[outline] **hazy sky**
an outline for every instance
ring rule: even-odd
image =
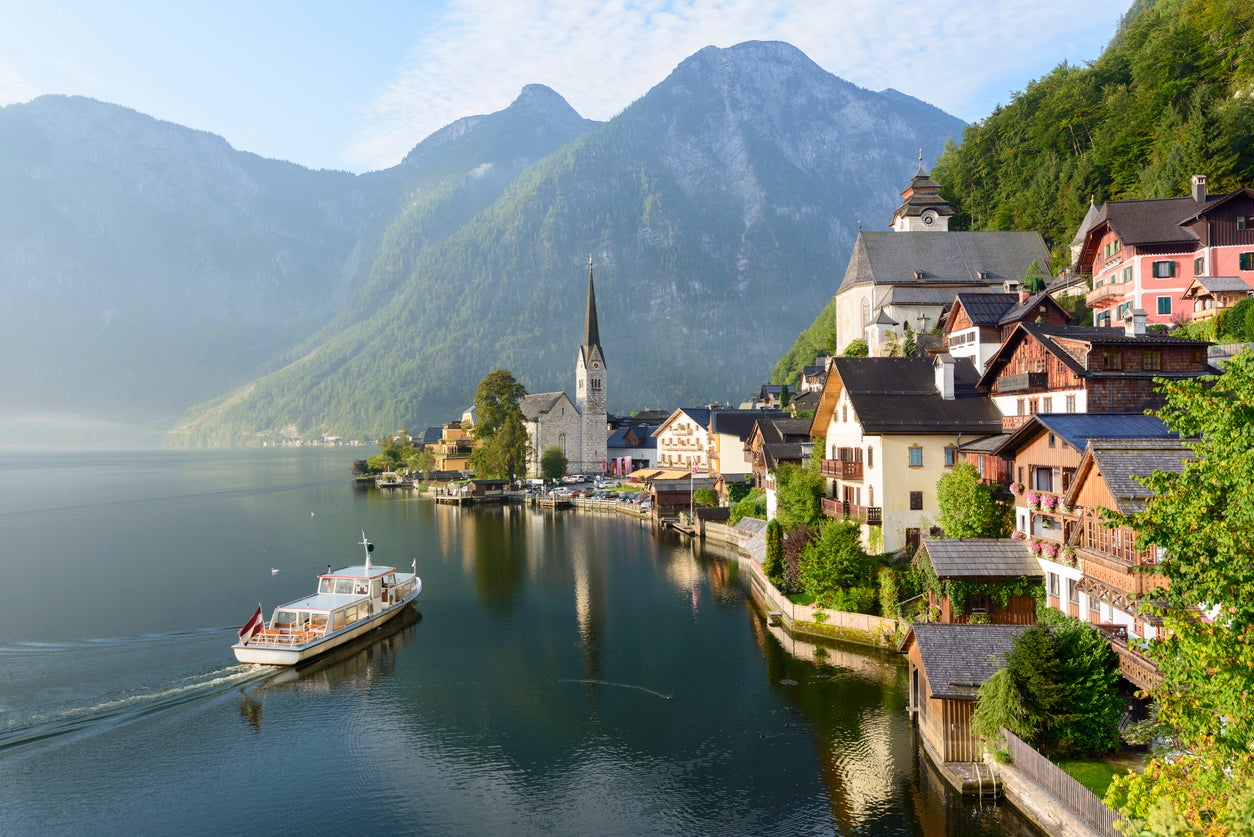
[[[0,0],[0,106],[51,93],[84,95],[222,136],[239,149],[312,167],[364,171],[392,166],[423,138],[456,118],[501,110],[529,83],[546,83],[588,119],[608,120],[663,79],[685,58],[707,45],[726,47],[748,40],[781,40],[795,45],[826,70],[870,90],[896,88],[970,122],[978,120],[1064,60],[1079,65],[1097,58],[1132,0],[622,0],[600,3],[577,0],[372,0],[362,3],[297,0],[214,0],[207,2],[116,0]]]

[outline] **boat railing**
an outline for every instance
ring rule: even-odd
[[[282,625],[276,628],[268,628],[261,630],[249,643],[275,646],[289,646],[304,645],[325,635],[326,631],[326,626],[314,626],[310,627]]]

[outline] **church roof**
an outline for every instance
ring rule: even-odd
[[[911,232],[891,231],[887,232],[861,232],[858,236],[839,292],[861,285],[898,285],[922,287],[944,285],[963,287],[1000,286],[1007,280],[1021,281],[1034,260],[1041,266],[1049,266],[1050,254],[1039,232],[995,231],[939,231]]]
[[[567,397],[564,391],[529,394],[520,399],[519,406],[525,420],[534,421],[549,413],[560,400]]]
[[[604,352],[600,345],[599,331],[592,270],[592,260],[590,255],[585,321],[581,351],[585,364],[590,364],[594,348],[599,355],[601,363],[605,363]]]

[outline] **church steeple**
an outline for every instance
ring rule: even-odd
[[[894,213],[890,227],[896,231],[948,231],[948,218],[954,215],[954,211],[939,193],[939,185],[929,177],[923,167],[922,149],[920,149],[918,170],[910,184],[902,193],[903,203]]]
[[[592,257],[590,256],[583,341],[576,361],[576,405],[580,414],[580,461],[571,465],[573,473],[600,473],[604,470],[607,453],[607,400],[606,385],[607,371],[599,336],[599,328],[593,280]]]
[[[589,355],[590,350],[595,347],[602,356],[602,364],[604,361],[599,339],[599,331],[593,279],[593,260],[590,254],[588,263],[589,269],[586,308],[582,347],[585,363],[590,360]]]

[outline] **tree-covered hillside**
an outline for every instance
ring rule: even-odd
[[[1207,174],[1212,194],[1254,184],[1254,5],[1246,0],[1153,0],[1134,4],[1102,56],[1087,67],[1062,64],[984,120],[966,129],[961,146],[947,148],[932,175],[959,214],[950,228],[1037,230],[1044,235],[1060,267],[1091,199],[1097,201],[1186,195],[1192,174]]]

